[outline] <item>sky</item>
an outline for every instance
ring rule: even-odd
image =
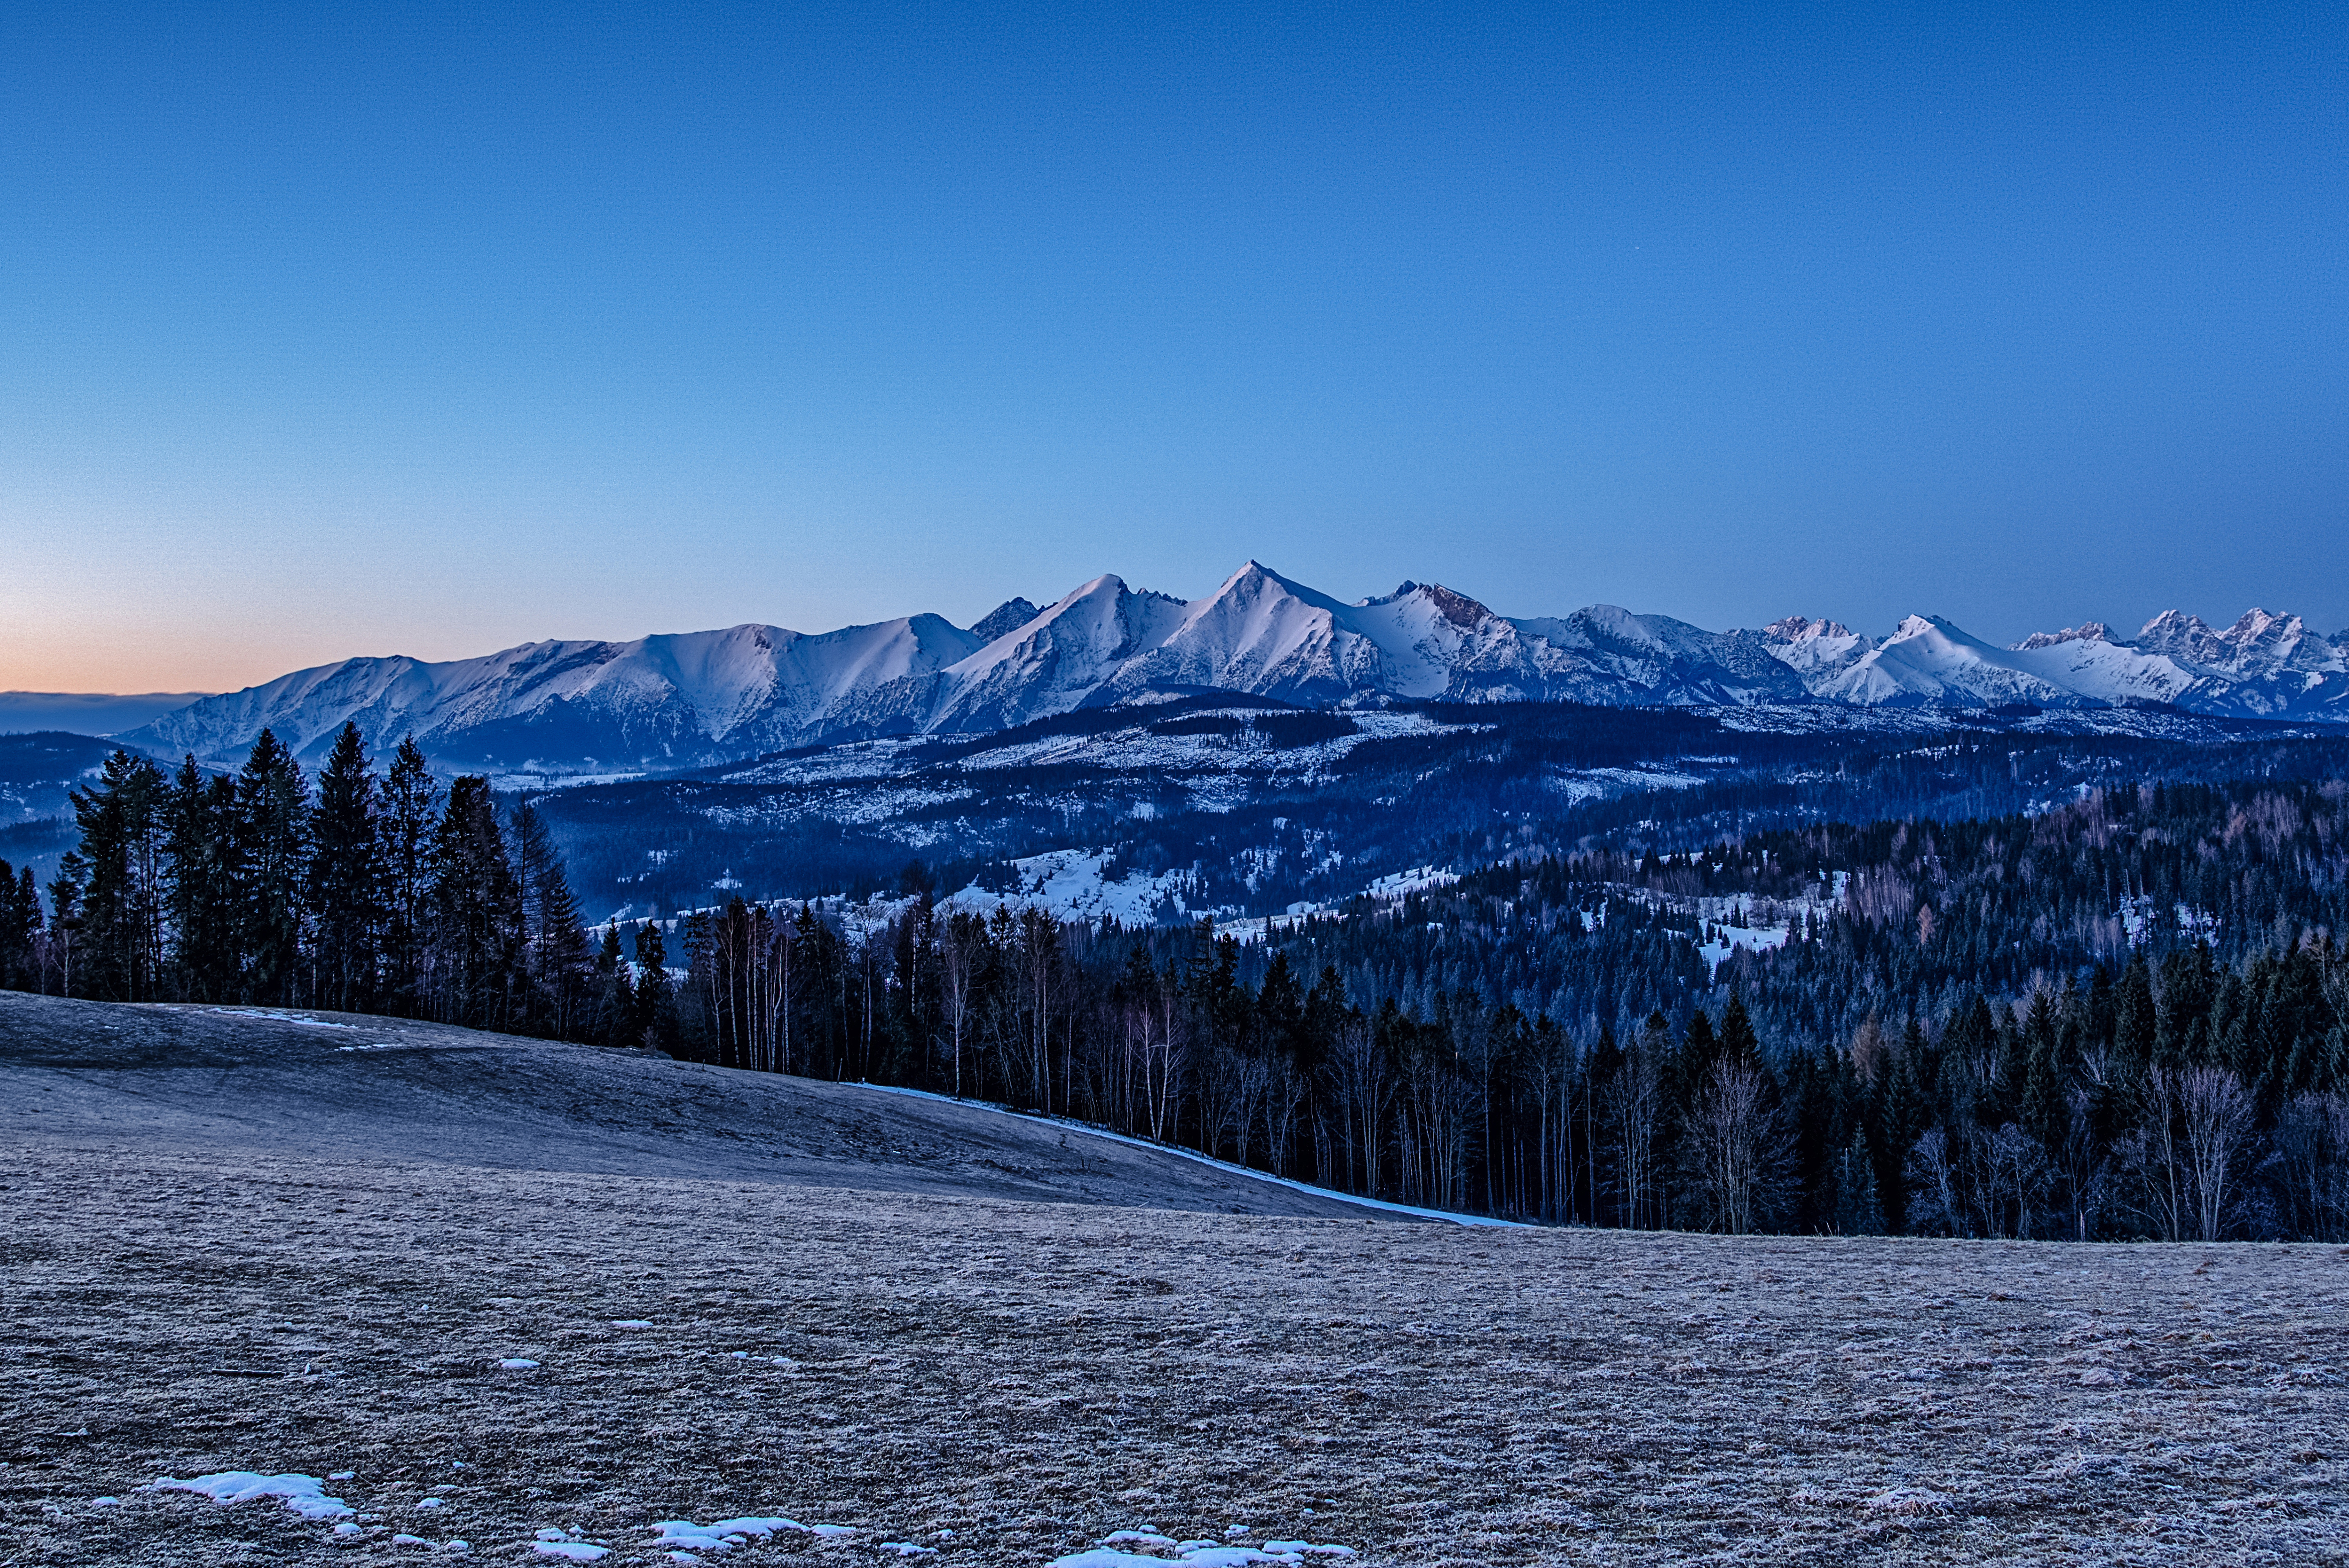
[[[1944,614],[1995,642],[2096,618],[2126,630],[2174,605],[2224,622],[2252,604],[2349,625],[2349,29],[2326,7],[1247,5],[7,6],[0,37],[0,689],[224,690],[351,655],[471,655],[537,637],[635,637],[759,620],[811,631],[928,609],[966,624],[1014,593],[1044,603],[1098,573],[1191,597],[1251,558],[1345,599],[1437,580],[1514,615],[1610,602],[1718,627],[1824,614],[1879,635],[1909,612]]]

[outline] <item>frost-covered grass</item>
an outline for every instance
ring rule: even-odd
[[[1095,1553],[1219,1563],[2349,1563],[2349,1255],[2336,1246],[2113,1247],[1549,1232],[1091,1208],[625,1174],[160,1150],[150,1140],[23,1132],[2,1151],[0,1559],[52,1565],[444,1562],[460,1539],[477,1562],[720,1563],[1044,1564]],[[262,1481],[354,1512],[305,1518],[285,1491],[212,1501]],[[159,1476],[212,1479],[200,1492],[145,1490]],[[843,1537],[744,1523],[776,1520],[843,1527]],[[722,1553],[680,1539],[742,1540]],[[521,1348],[538,1369],[498,1369]]]

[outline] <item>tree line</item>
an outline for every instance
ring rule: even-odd
[[[2041,816],[1950,824],[1914,820],[1764,833],[1674,854],[1608,851],[1499,862],[1446,890],[1285,926],[1247,945],[1202,926],[1130,930],[1061,923],[1038,909],[978,912],[908,899],[885,922],[835,902],[767,908],[741,902],[676,923],[687,971],[662,1025],[675,1047],[733,1066],[919,1086],[1082,1119],[1380,1198],[1593,1224],[2081,1237],[2338,1235],[2349,1227],[2349,973],[2334,938],[2349,874],[2349,822],[2339,785],[2116,790]],[[1727,922],[1791,926],[1784,947],[1708,964],[1692,907],[1742,898]]]
[[[562,861],[544,823],[526,799],[502,812],[485,777],[437,781],[411,737],[378,775],[355,727],[346,726],[313,781],[271,731],[264,730],[238,772],[209,773],[189,757],[174,773],[128,749],[109,755],[94,783],[70,796],[79,844],[63,856],[44,912],[31,871],[0,870],[0,985],[95,999],[292,1006],[405,1016],[492,1029],[579,1039],[611,1031],[597,1014],[612,989],[584,934]]]

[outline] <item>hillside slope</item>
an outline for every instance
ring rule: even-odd
[[[735,1180],[822,1187],[1260,1215],[1373,1218],[1379,1211],[1257,1180],[1180,1156],[976,1107],[875,1093],[865,1088],[395,1019],[309,1012],[274,1016],[189,1006],[120,1006],[0,992],[0,1143],[193,1152],[259,1151],[312,1159],[442,1162],[493,1169]]]

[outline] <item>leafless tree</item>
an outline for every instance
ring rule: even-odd
[[[2255,1114],[2252,1097],[2235,1074],[2209,1065],[2187,1068],[2179,1077],[2178,1100],[2185,1129],[2195,1217],[2200,1241],[2218,1241],[2225,1227],[2232,1180]]]
[[[1622,1223],[1634,1228],[1661,1228],[1662,1219],[1656,1203],[1655,1147],[1661,1097],[1659,1062],[1647,1041],[1635,1041],[1606,1088],[1607,1111],[1619,1148],[1618,1177],[1623,1205]]]
[[[1782,1137],[1765,1094],[1761,1068],[1746,1062],[1724,1058],[1712,1065],[1698,1092],[1689,1128],[1690,1165],[1710,1229],[1734,1234],[1749,1233],[1760,1227]]]

